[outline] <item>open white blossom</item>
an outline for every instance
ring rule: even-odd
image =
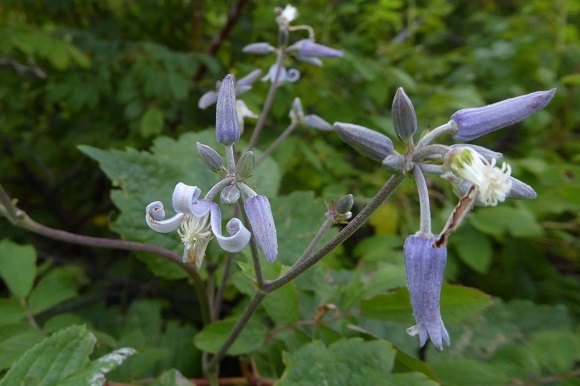
[[[512,187],[511,168],[507,163],[503,162],[501,168],[497,167],[495,158],[489,160],[470,147],[458,147],[450,152],[447,158],[447,163],[452,172],[457,176],[475,185],[478,190],[478,202],[485,206],[495,206],[506,199]]]

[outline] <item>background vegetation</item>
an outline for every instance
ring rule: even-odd
[[[503,153],[512,166],[514,175],[536,188],[538,199],[475,210],[451,239],[446,281],[476,288],[492,296],[488,308],[452,305],[464,295],[460,287],[450,287],[442,294],[443,312],[453,344],[443,352],[417,350],[417,342],[403,331],[412,324],[410,308],[400,288],[404,286],[403,241],[418,229],[418,200],[410,182],[341,248],[294,283],[271,295],[232,354],[222,365],[222,377],[238,376],[255,368],[263,378],[281,379],[280,384],[319,384],[312,364],[324,358],[321,368],[361,369],[349,384],[470,384],[580,384],[580,183],[580,111],[578,101],[580,79],[580,3],[570,0],[466,1],[458,0],[302,1],[295,2],[301,15],[297,21],[315,27],[318,42],[344,50],[345,58],[327,60],[322,68],[295,62],[302,79],[281,87],[258,148],[263,150],[286,128],[291,100],[299,95],[305,108],[329,121],[352,122],[394,135],[389,110],[396,88],[402,86],[413,101],[422,128],[438,126],[459,108],[479,106],[533,91],[559,88],[549,107],[524,122],[474,142]],[[152,235],[143,221],[144,205],[156,199],[167,201],[176,181],[210,187],[214,178],[202,170],[194,148],[195,140],[211,144],[214,109],[198,110],[196,101],[228,72],[241,76],[258,67],[266,71],[274,59],[243,54],[240,48],[256,41],[277,42],[273,8],[286,5],[267,0],[227,2],[192,0],[5,0],[0,6],[0,183],[33,219],[48,226],[81,234],[149,242],[180,251],[177,237]],[[196,295],[182,270],[152,256],[76,246],[30,234],[0,219],[0,370],[6,371],[30,348],[52,332],[72,333],[82,342],[86,330],[61,330],[82,323],[99,339],[91,360],[121,347],[133,347],[139,352],[108,377],[117,382],[147,381],[180,385],[176,369],[188,378],[201,378],[201,350],[215,351],[212,334],[198,334],[202,327]],[[315,229],[324,220],[325,202],[352,192],[357,213],[390,176],[376,163],[357,154],[333,133],[300,129],[274,154],[265,174],[272,180],[265,190],[273,201],[283,264],[290,265],[304,246],[298,235]],[[233,266],[220,321],[211,332],[219,337],[226,333],[253,291],[241,261]],[[430,180],[435,229],[440,229],[457,201],[448,184],[436,178]],[[252,111],[260,111],[269,84],[258,82],[244,99]],[[224,274],[218,249],[208,250],[210,287]]]

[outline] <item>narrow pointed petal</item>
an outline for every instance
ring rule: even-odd
[[[394,98],[392,108],[392,117],[395,131],[397,135],[404,143],[408,143],[417,130],[417,120],[413,104],[409,98],[405,93],[402,87],[399,87]]]
[[[217,99],[217,93],[214,91],[209,91],[202,95],[198,102],[198,107],[201,109],[205,109],[212,105],[216,103]]]
[[[239,252],[245,248],[248,244],[251,236],[250,232],[246,229],[240,220],[236,218],[231,219],[226,225],[226,229],[230,235],[225,237],[222,233],[221,224],[221,212],[217,204],[211,202],[211,213],[210,217],[212,232],[216,238],[221,248],[229,252]]]
[[[231,145],[239,140],[240,136],[240,131],[236,109],[236,104],[235,89],[232,75],[228,74],[221,83],[217,99],[216,116],[216,137],[217,141],[225,145]]]
[[[423,346],[429,338],[440,351],[444,342],[449,345],[450,341],[449,336],[440,315],[440,295],[447,255],[447,248],[433,248],[435,237],[426,237],[422,235],[415,235],[407,238],[404,249],[407,283],[416,324],[407,331],[410,335],[419,335],[420,345]]]
[[[510,179],[512,186],[507,196],[508,198],[517,199],[535,199],[537,196],[537,194],[533,188],[527,184],[515,178],[510,177]]]
[[[394,151],[392,142],[387,136],[362,126],[347,123],[337,122],[333,126],[340,138],[362,154],[370,158],[381,161]]]
[[[146,209],[146,222],[149,227],[154,230],[161,233],[166,233],[174,231],[178,229],[182,222],[184,217],[184,213],[178,213],[174,216],[168,219],[164,219],[165,217],[165,212],[163,208],[163,205],[159,200],[148,205]]]
[[[237,88],[245,86],[249,86],[251,87],[260,77],[262,73],[262,69],[256,69],[251,72],[237,81],[236,84],[236,95],[242,95],[237,93]]]
[[[277,238],[276,229],[269,201],[265,196],[258,195],[247,199],[244,203],[244,208],[249,221],[257,244],[264,254],[264,255],[269,262],[275,262],[278,252]]]
[[[469,141],[499,129],[515,124],[524,120],[536,112],[542,109],[550,102],[556,91],[556,88],[546,91],[540,91],[513,98],[508,99],[489,105],[477,108],[469,108],[460,110],[454,113],[451,117],[451,124],[456,126],[458,131],[454,138],[461,141]]]
[[[298,50],[298,58],[302,60],[305,58],[328,58],[343,57],[343,52],[339,50],[334,49],[321,44],[316,43],[309,39],[303,39],[298,41],[288,48],[288,50]]]
[[[172,202],[174,210],[178,213],[194,214],[193,207],[200,195],[201,191],[198,187],[194,186],[190,186],[180,182],[176,185],[172,197]]]
[[[271,53],[275,51],[275,48],[268,43],[266,42],[257,42],[259,43],[254,43],[244,46],[241,52],[253,54],[263,55]]]
[[[308,127],[323,131],[329,131],[333,130],[333,129],[332,125],[320,117],[314,114],[309,114],[304,117],[304,124]]]

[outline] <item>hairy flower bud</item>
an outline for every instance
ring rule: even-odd
[[[398,137],[405,143],[412,142],[412,137],[417,129],[417,120],[414,108],[412,102],[405,93],[402,87],[399,87],[394,98],[392,108],[392,117],[395,131]]]
[[[214,172],[218,172],[222,169],[223,161],[221,156],[212,148],[206,145],[197,142],[196,146],[197,146],[198,153],[202,161],[210,170]]]
[[[407,333],[412,336],[419,335],[420,346],[424,346],[429,338],[440,351],[444,343],[450,344],[449,336],[440,314],[440,296],[447,256],[447,251],[445,247],[439,248],[433,248],[435,237],[428,237],[424,235],[414,235],[407,238],[404,246],[404,250],[407,284],[416,325],[407,329]]]
[[[255,159],[254,155],[252,151],[248,151],[241,156],[236,164],[236,174],[242,179],[246,179],[250,177],[254,169],[255,163]]]
[[[266,196],[257,195],[247,199],[244,203],[244,208],[252,229],[252,233],[258,246],[262,251],[266,259],[271,263],[275,261],[278,253],[278,249],[276,229],[269,201]]]
[[[336,122],[333,126],[335,130],[341,139],[363,155],[376,160],[382,160],[393,152],[393,145],[391,140],[386,136],[377,132],[362,126],[346,123]]]
[[[508,99],[489,105],[477,108],[469,108],[460,110],[454,113],[451,117],[450,124],[456,127],[458,131],[454,136],[455,139],[462,141],[468,141],[502,128],[515,124],[524,120],[536,112],[542,109],[550,102],[556,91],[556,88],[546,91],[540,91],[513,98]]]
[[[240,130],[236,110],[236,101],[234,89],[234,84],[232,75],[228,74],[221,83],[217,99],[216,118],[216,137],[217,141],[225,145],[231,145],[239,140],[240,136]]]

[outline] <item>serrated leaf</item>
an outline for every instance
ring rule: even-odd
[[[89,366],[73,374],[62,382],[61,381],[58,386],[101,386],[106,382],[106,374],[118,367],[128,358],[137,352],[131,348],[121,348],[110,353],[91,362]]]
[[[38,343],[15,363],[0,382],[0,386],[8,386],[24,384],[41,384],[47,386],[55,385],[88,364],[88,356],[92,351],[96,340],[94,336],[88,332],[84,326],[74,326],[58,332]]]
[[[491,304],[491,298],[486,294],[476,289],[455,285],[444,284],[441,293],[441,301],[440,306],[443,319],[447,323],[457,323],[475,315],[483,310]],[[408,292],[406,288],[399,288],[391,293],[378,295],[366,300],[362,301],[360,307],[362,316],[367,318],[381,320],[403,322],[412,322],[412,310]]]
[[[0,274],[10,291],[14,296],[23,298],[27,297],[32,288],[36,273],[36,250],[31,245],[19,245],[8,240],[2,240],[0,243]]]
[[[287,367],[277,384],[278,386],[301,385],[384,385],[386,380],[390,378],[396,351],[387,341],[364,341],[358,337],[339,341],[327,347],[320,341],[315,341],[301,348],[295,352],[284,356]]]
[[[194,341],[197,348],[203,351],[211,353],[216,353],[221,347],[223,343],[236,323],[236,319],[226,319],[209,324],[195,336]],[[256,321],[250,320],[244,328],[234,343],[226,353],[233,356],[248,353],[254,351],[262,346],[265,340],[265,336],[268,330],[262,323]]]
[[[9,368],[28,350],[43,339],[45,335],[36,330],[31,330],[19,333],[16,333],[7,339],[3,340],[0,344],[0,370],[4,370]]]

